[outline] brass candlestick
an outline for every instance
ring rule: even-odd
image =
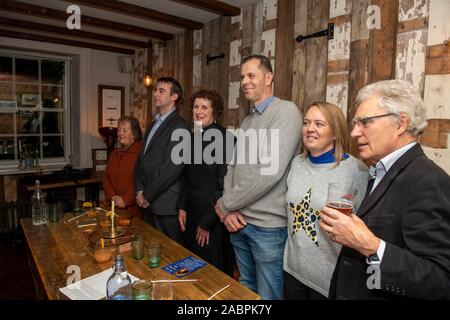
[[[106,230],[104,230],[101,234],[102,237],[111,239],[116,238],[122,236],[125,232],[123,229],[119,228],[116,227],[114,223],[115,216],[116,216],[114,208],[114,201],[112,201],[111,221],[111,227]]]

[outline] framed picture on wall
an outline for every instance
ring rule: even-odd
[[[125,91],[124,87],[103,85],[98,85],[98,122],[99,127],[118,127],[118,119],[123,115],[124,111],[124,95]]]
[[[25,105],[36,106],[39,104],[39,94],[37,93],[23,93],[21,97],[21,105]]]
[[[104,171],[106,168],[108,157],[108,149],[93,149],[92,151],[93,167],[94,171]]]

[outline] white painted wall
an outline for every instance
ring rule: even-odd
[[[125,105],[125,114],[129,114],[130,106],[130,93],[131,73],[120,73],[118,68],[117,57],[125,55],[122,54],[95,50],[91,50],[91,57],[92,64],[91,73],[91,82],[92,86],[91,97],[91,119],[90,132],[92,132],[92,148],[102,148],[106,147],[98,131],[98,84],[102,85],[121,86],[125,87],[125,97],[124,101]]]
[[[72,121],[80,125],[76,128],[72,128],[71,132],[80,132],[72,137],[72,150],[78,150],[79,156],[73,158],[78,158],[74,163],[75,166],[84,168],[92,166],[92,149],[106,147],[98,133],[98,91],[98,84],[120,86],[125,87],[125,114],[129,114],[130,89],[131,73],[120,73],[118,68],[117,57],[124,55],[122,54],[95,50],[35,41],[0,37],[0,42],[2,47],[20,50],[50,53],[77,57],[79,61],[78,70],[73,70],[72,73],[79,73],[79,84],[73,84],[72,95],[79,95],[79,105],[71,105],[71,114],[79,115],[79,119],[71,119]]]

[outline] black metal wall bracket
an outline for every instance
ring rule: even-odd
[[[207,54],[206,64],[209,65],[209,63],[215,60],[220,58],[224,58],[225,56],[225,55],[223,52],[222,54],[214,56],[209,56],[211,55]]]
[[[300,35],[296,37],[296,41],[299,42],[301,42],[306,39],[324,36],[327,36],[327,39],[330,40],[334,38],[334,23],[329,23],[327,29],[308,35],[304,36]]]

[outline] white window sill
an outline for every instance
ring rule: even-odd
[[[42,164],[41,163],[39,167],[29,168],[24,168],[20,169],[16,166],[6,167],[5,165],[4,167],[0,169],[0,175],[17,175],[22,174],[39,173],[57,171],[63,169],[66,164],[67,163],[62,163],[60,164]]]

